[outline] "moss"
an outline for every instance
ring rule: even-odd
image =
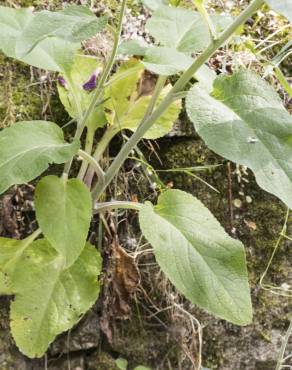
[[[46,73],[28,66],[20,62],[15,61],[0,54],[0,74],[3,82],[0,89],[0,121],[3,127],[17,121],[32,120],[41,119],[50,120],[60,124],[63,124],[68,121],[68,116],[58,98],[54,83],[55,75]]]
[[[116,364],[115,360],[108,354],[103,352],[97,351],[96,351],[88,357],[86,369],[89,370],[97,370],[95,369],[102,370],[117,370],[119,369]]]

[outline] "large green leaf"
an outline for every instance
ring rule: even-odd
[[[257,75],[249,71],[241,71],[229,77],[225,76],[215,79],[213,94],[209,95],[198,86],[194,86],[190,91],[187,98],[187,109],[189,117],[193,122],[198,133],[212,150],[228,159],[248,167],[253,170],[259,185],[265,190],[275,195],[292,208],[292,117],[284,108],[280,98],[272,87]]]
[[[56,12],[42,11],[36,13],[29,23],[27,23],[21,35],[16,44],[16,53],[19,57],[23,57],[36,47],[39,42],[48,38],[55,37],[72,42],[80,42],[92,36],[104,29],[108,19],[104,17],[97,18],[87,7],[73,5],[68,7],[61,11]]]
[[[221,318],[240,325],[245,325],[251,322],[252,314],[249,287],[248,283],[244,249],[240,242],[229,237],[208,209],[198,200],[189,194],[178,190],[168,190],[159,197],[158,205],[154,207],[148,203],[144,205],[139,215],[141,229],[145,237],[153,246],[157,261],[164,272],[180,292],[184,294],[191,302]]]
[[[207,26],[205,22],[199,13],[179,7],[171,7],[162,5],[158,8],[147,22],[146,27],[154,38],[164,46],[175,49],[178,51],[186,53],[191,53],[195,51],[199,51],[207,47],[210,42],[210,37]],[[231,17],[215,15],[212,19],[219,33],[231,22]]]
[[[162,116],[157,119],[157,120],[147,132],[144,136],[144,138],[149,139],[156,139],[164,136],[171,131],[174,123],[176,121],[181,110],[181,101],[176,101],[169,106]],[[116,125],[119,124],[122,129],[128,129],[135,132],[137,128],[141,122],[146,112],[150,102],[152,96],[144,96],[140,98],[134,103],[130,105],[129,108],[121,120],[117,118]],[[156,106],[158,106],[169,91],[172,87],[169,85],[165,87],[157,101]]]
[[[80,46],[80,42],[74,41],[74,42],[63,38],[62,35],[53,37],[51,36],[46,38],[42,36],[31,51],[23,55],[19,52],[19,48],[25,46],[25,41],[23,41],[25,30],[29,29],[42,12],[34,14],[28,9],[16,9],[5,7],[0,7],[0,48],[7,56],[18,59],[24,62],[39,68],[55,71],[69,71],[73,62],[76,50]],[[54,18],[53,14],[60,14],[56,13],[47,12],[48,19]],[[36,33],[33,37],[37,37]]]
[[[66,266],[71,266],[79,256],[85,244],[90,226],[92,202],[90,192],[84,183],[77,179],[66,180],[55,176],[46,176],[38,183],[35,193],[35,204],[37,220],[42,231],[46,238],[51,244],[64,258],[66,262]]]
[[[17,123],[5,129],[0,132],[0,193],[2,193],[12,185],[25,183],[30,181],[47,169],[50,163],[63,163],[69,160],[79,149],[79,141],[75,140],[70,144],[64,141],[63,132],[57,125],[51,122],[41,121],[30,121]]]
[[[127,110],[132,100],[137,97],[137,86],[140,79],[144,70],[143,66],[141,62],[135,59],[132,59],[122,64],[115,74],[113,76],[114,82],[108,86],[105,90],[105,99],[107,100],[104,106],[118,117],[123,117]],[[115,121],[111,118],[110,122],[112,125]]]
[[[129,40],[121,43],[119,51],[122,54],[127,55],[144,56],[143,62],[144,66],[150,71],[157,74],[168,76],[185,70],[190,67],[195,60],[189,56],[172,48],[157,46],[150,46],[142,42],[134,40]],[[215,72],[206,65],[203,65],[195,74],[195,78],[199,81],[204,84],[210,89],[216,76]]]
[[[19,261],[22,257],[24,252],[30,245],[32,241],[33,241],[31,237],[27,237],[26,239],[20,240],[5,238],[0,238],[0,295],[6,295],[13,294],[14,292],[11,279],[13,275]]]
[[[76,50],[79,46],[79,43],[74,43],[53,37],[42,41],[27,55],[22,58],[16,55],[16,45],[22,34],[24,28],[34,17],[31,11],[27,9],[14,9],[6,7],[0,7],[0,48],[7,56],[18,59],[24,62],[39,68],[46,69],[54,71],[69,70]]]
[[[66,81],[66,86],[58,85],[58,92],[61,101],[67,111],[72,118],[78,118],[80,114],[85,112],[89,107],[94,91],[86,91],[82,86],[94,75],[98,75],[101,67],[101,63],[98,59],[80,54],[75,57],[75,59],[71,71],[67,75],[71,81]],[[94,109],[87,121],[87,126],[94,130],[105,125],[106,121],[102,108],[99,106]]]
[[[143,4],[149,8],[149,9],[154,10],[158,9],[161,5],[166,4],[164,5],[168,4],[168,0],[142,0]]]
[[[147,22],[147,26],[151,34],[161,45],[155,46],[135,40],[128,40],[123,42],[120,46],[119,52],[126,55],[132,55],[143,56],[143,63],[148,70],[154,73],[167,76],[172,75],[189,68],[195,60],[191,56],[192,52],[206,48],[210,41],[210,38],[206,23],[197,12],[177,7],[161,6],[156,11],[151,19]],[[219,33],[230,24],[232,18],[228,16],[213,15],[213,21]],[[210,74],[206,71],[208,66],[204,66],[196,72],[195,76],[198,80],[203,82],[207,73],[207,81]]]
[[[113,77],[116,81],[109,86],[105,92],[105,97],[108,99],[104,105],[106,110],[106,116],[109,123],[117,128],[117,131],[124,129],[135,131],[143,118],[149,105],[151,99],[151,95],[143,96],[139,96],[138,85],[143,70],[143,66],[139,61],[131,60],[128,62],[124,63]],[[166,135],[171,129],[179,114],[181,107],[181,101],[177,101],[172,103],[166,111],[147,132],[144,137],[148,139],[155,139]],[[159,104],[170,89],[170,84],[163,89],[163,90],[157,102],[157,106]],[[117,78],[122,75],[126,76],[121,79]]]
[[[269,5],[272,9],[288,18],[291,23],[292,21],[292,1],[290,0],[266,0]]]
[[[143,60],[143,63],[148,70],[154,73],[165,76],[172,75],[185,70],[190,67],[194,60],[189,56],[173,48],[167,47],[149,47],[145,53],[145,56]]]
[[[99,254],[91,245],[87,245],[78,260],[68,269],[64,270],[64,261],[54,250],[46,240],[37,240],[26,250],[22,259],[18,265],[13,278],[13,282],[16,293],[15,299],[11,304],[11,329],[16,344],[23,354],[31,358],[40,357],[45,353],[49,345],[57,335],[70,328],[77,323],[85,312],[93,305],[97,298],[100,290],[97,278],[101,270],[101,258]]]

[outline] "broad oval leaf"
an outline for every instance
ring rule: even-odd
[[[87,7],[74,5],[68,7],[61,11],[56,12],[46,11],[41,11],[36,13],[29,23],[27,23],[21,35],[16,44],[16,56],[23,57],[32,51],[36,47],[39,42],[51,37],[55,37],[72,42],[80,42],[90,37],[103,30],[107,23],[107,18],[103,17],[97,18]]]
[[[153,246],[156,258],[161,268],[178,290],[184,294],[191,302],[221,318],[239,325],[245,325],[251,323],[252,313],[244,250],[243,245],[226,234],[224,230],[208,209],[196,198],[182,191],[176,190],[168,190],[159,197],[158,204],[154,207],[148,203],[143,206],[139,214],[140,226],[145,237]]]
[[[0,133],[0,193],[2,193],[14,184],[22,184],[30,181],[39,175],[48,168],[49,164],[54,163],[60,164],[64,163],[77,153],[80,145],[79,141],[75,140],[70,144],[64,141],[63,133],[60,127],[51,122],[41,121],[30,121],[28,122],[20,122],[15,124],[8,128],[3,129]]]
[[[134,60],[130,60],[122,65],[115,75],[112,78],[117,80],[111,84],[105,91],[105,97],[108,99],[104,105],[108,122],[115,127],[117,132],[123,129],[128,129],[132,131],[135,131],[143,118],[146,112],[151,99],[151,95],[141,96],[138,90],[139,81],[143,71],[143,67],[141,63]],[[181,107],[181,101],[176,101],[170,105],[166,111],[147,132],[143,137],[147,139],[155,139],[166,135],[171,129],[179,114]],[[157,106],[169,91],[170,86],[166,86],[158,99]],[[126,77],[119,79],[119,76],[124,76]]]
[[[249,71],[241,71],[229,77],[225,76],[217,78],[214,83],[213,97],[195,85],[190,91],[187,98],[187,111],[198,133],[206,143],[211,150],[228,159],[248,167],[254,172],[258,184],[265,190],[275,195],[292,209],[292,117],[284,108],[280,98],[272,87],[257,75]]]
[[[35,204],[37,220],[42,231],[46,238],[51,244],[64,258],[66,262],[66,266],[71,266],[79,256],[86,242],[90,224],[92,203],[90,192],[84,183],[77,179],[66,180],[55,176],[45,176],[38,184],[35,191]]]
[[[95,302],[98,296],[100,288],[97,278],[101,271],[101,255],[88,243],[77,261],[68,269],[63,269],[64,260],[55,251],[46,240],[37,240],[26,250],[22,259],[18,264],[13,279],[14,288],[16,292],[15,298],[11,305],[11,329],[13,337],[20,351],[30,358],[41,357],[46,351],[49,345],[57,335],[69,329],[79,321],[82,316]]]
[[[291,22],[292,22],[292,4],[291,0],[266,0],[269,6],[277,12],[283,15]]]
[[[162,5],[156,10],[151,18],[147,22],[146,27],[154,38],[164,46],[175,49],[180,52],[187,53],[191,53],[195,51],[200,51],[208,46],[211,40],[206,23],[198,12],[193,11],[179,7],[171,7]],[[216,15],[211,17],[219,33],[233,20],[230,16],[224,16]]]
[[[143,63],[148,70],[154,73],[167,76],[183,71],[189,68],[195,60],[189,56],[174,49],[165,47],[155,47],[143,44],[134,40],[123,41],[120,47],[119,51],[121,54],[135,56],[144,56]],[[202,65],[195,74],[195,78],[206,86],[209,90],[212,88],[213,82],[217,74],[206,65]]]
[[[79,43],[73,43],[66,40],[56,38],[56,37],[49,38],[39,42],[38,44],[30,53],[23,57],[19,57],[16,53],[16,45],[21,36],[26,25],[30,23],[34,16],[29,9],[16,9],[5,7],[0,7],[0,48],[8,57],[12,57],[39,68],[55,71],[66,71],[70,70],[76,49],[79,47]]]
[[[145,134],[144,138],[153,140],[164,136],[170,132],[174,124],[178,117],[181,110],[181,101],[176,101],[169,105],[166,111],[157,120]],[[133,103],[135,104],[130,105],[128,110],[120,122],[120,127],[123,129],[128,129],[134,132],[138,127],[142,120],[146,112],[150,102],[152,96],[143,96]],[[156,103],[156,107],[161,103],[163,99],[171,89],[170,84],[162,90],[161,94]]]

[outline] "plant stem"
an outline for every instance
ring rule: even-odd
[[[112,180],[130,153],[149,129],[166,110],[173,101],[175,95],[183,90],[186,85],[190,80],[198,69],[216,52],[218,48],[225,44],[238,28],[244,23],[264,4],[264,0],[253,0],[252,2],[218,38],[212,42],[207,48],[182,75],[165,98],[149,118],[142,122],[136,131],[131,137],[129,141],[125,144],[105,174],[104,180],[103,182],[99,181],[94,192],[97,200]]]
[[[153,112],[156,103],[158,98],[159,98],[160,93],[164,86],[166,82],[167,78],[167,76],[159,76],[156,84],[155,87],[151,100],[144,117],[142,121],[142,122],[149,118]]]
[[[29,244],[33,242],[42,232],[40,228],[39,228],[36,230],[30,235],[26,238],[27,244]]]
[[[88,128],[87,131],[86,135],[85,152],[91,155],[93,146],[94,136],[95,131]],[[84,177],[86,173],[88,166],[88,165],[87,161],[83,161],[77,177],[78,179],[83,180]]]
[[[103,94],[105,84],[111,71],[114,64],[117,52],[120,37],[122,29],[122,24],[125,11],[126,7],[126,0],[122,0],[117,29],[115,33],[114,42],[113,48],[109,59],[99,80],[94,94],[92,98],[89,106],[84,115],[78,124],[77,129],[75,134],[75,138],[80,139],[81,136],[86,125],[88,119],[92,113],[98,103],[101,99]],[[72,160],[67,162],[64,169],[63,177],[68,177],[69,172],[72,164]]]
[[[201,15],[205,22],[208,28],[211,40],[216,40],[217,36],[215,27],[211,18],[204,5],[199,1],[194,0],[195,6],[196,4],[197,9]]]
[[[94,213],[103,212],[108,210],[117,209],[126,209],[141,210],[143,204],[137,202],[117,201],[111,201],[109,202],[101,203],[97,203],[94,208]]]
[[[100,161],[101,158],[106,149],[110,142],[113,138],[120,130],[120,128],[113,125],[109,126],[108,126],[97,146],[97,147],[93,155],[96,161]]]
[[[78,154],[80,157],[91,165],[101,181],[102,181],[103,177],[104,177],[104,173],[102,169],[98,163],[91,155],[84,151],[80,149],[79,148]]]
[[[289,326],[283,341],[281,347],[280,352],[278,358],[277,365],[275,370],[281,370],[282,368],[283,363],[283,359],[285,355],[286,348],[290,337],[292,334],[292,320],[291,318]]]
[[[160,95],[160,93],[164,86],[168,76],[159,76],[154,89],[151,99],[141,123],[142,125],[151,115],[155,107],[156,102]],[[110,126],[108,130],[105,132],[104,136],[99,143],[96,151],[94,154],[94,158],[99,161],[108,144],[112,138],[116,133],[120,131],[120,128],[116,126]],[[85,179],[85,183],[87,184],[92,182],[93,175],[93,171],[89,169]],[[93,189],[92,194],[93,199],[96,199],[97,193],[96,195],[98,184],[97,182],[97,186]]]
[[[100,101],[103,94],[104,86],[106,82],[114,64],[116,56],[122,29],[122,24],[125,11],[126,7],[126,0],[122,0],[121,9],[120,11],[118,25],[114,35],[114,43],[112,51],[110,57],[100,78],[95,92],[93,96],[90,104],[77,130],[77,132],[80,137],[82,133],[88,119],[94,109],[96,104]]]
[[[96,162],[99,162],[104,152],[112,139],[116,134],[116,133],[120,131],[117,127],[113,126],[109,126],[106,130],[104,134],[98,144],[93,156]],[[90,189],[93,178],[94,174],[94,168],[90,166],[87,170],[87,171],[84,177],[84,181],[87,185]]]
[[[291,99],[292,97],[292,88],[286,79],[284,75],[280,69],[280,68],[276,66],[274,69],[275,73],[276,76],[284,89],[288,94],[290,97]]]

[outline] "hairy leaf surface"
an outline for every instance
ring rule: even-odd
[[[292,21],[292,4],[291,0],[266,0],[269,6],[277,12],[285,16],[291,23]]]
[[[30,236],[22,240],[19,240],[7,238],[0,238],[0,295],[9,295],[14,293],[12,282],[13,275],[19,261],[22,257],[25,251],[30,245],[32,241]]]
[[[66,180],[55,176],[46,176],[38,183],[35,193],[35,204],[37,220],[42,231],[46,238],[51,244],[64,258],[66,262],[66,266],[71,266],[79,256],[86,242],[90,224],[92,203],[90,192],[84,183],[77,179]]]
[[[36,47],[28,54],[22,57],[16,54],[16,45],[22,34],[23,30],[32,20],[35,17],[29,9],[14,9],[6,7],[0,7],[0,48],[7,56],[12,57],[39,68],[55,71],[65,71],[70,69],[75,52],[79,45],[79,43],[74,43],[54,37],[40,41]]]
[[[162,5],[156,10],[151,18],[147,22],[146,27],[154,38],[164,46],[175,49],[178,51],[189,54],[195,51],[200,51],[208,46],[210,42],[210,37],[207,26],[199,13],[179,7],[171,7]],[[232,19],[228,16],[222,16],[214,15],[212,19],[216,27],[218,32],[221,32],[225,27],[229,25]]]
[[[2,193],[12,185],[25,183],[30,181],[39,175],[48,168],[49,164],[54,163],[63,163],[69,160],[79,149],[79,141],[74,141],[70,144],[64,141],[63,132],[57,125],[51,122],[41,121],[31,121],[27,122],[20,122],[15,124],[8,128],[3,129],[0,133],[0,193]]]
[[[146,25],[150,31],[151,35],[159,42],[160,46],[154,46],[138,40],[128,40],[123,42],[120,46],[119,52],[126,55],[132,55],[143,56],[143,63],[148,70],[154,73],[166,76],[176,74],[189,68],[194,61],[190,54],[194,51],[204,49],[210,43],[210,36],[206,25],[200,14],[183,8],[178,7],[160,6]],[[232,18],[228,16],[219,16],[215,15],[213,20],[218,32],[220,32],[230,24]],[[196,72],[195,77],[200,81],[204,82],[204,79],[209,77],[211,72],[207,72],[208,67],[205,65]]]
[[[106,20],[102,18],[98,20],[93,13],[89,13],[85,8],[74,6],[60,12],[51,12],[45,11],[34,13],[28,9],[16,9],[5,7],[0,7],[0,48],[7,56],[18,59],[24,62],[39,68],[57,71],[69,71],[73,62],[76,50],[80,45],[80,39],[86,38],[95,34],[96,29],[101,29],[104,27]],[[77,37],[74,37],[76,30],[80,27],[82,32]],[[84,25],[84,33],[81,25]],[[48,29],[51,29],[51,34]],[[70,31],[72,34],[70,38]]]
[[[187,193],[177,190],[168,190],[159,197],[158,205],[154,207],[148,203],[144,205],[139,215],[141,229],[144,235],[154,248],[155,256],[161,268],[176,287],[180,291],[192,302],[221,318],[236,324],[243,325],[250,323],[252,315],[249,287],[248,283],[244,249],[240,242],[229,237],[221,226],[211,213],[199,200]]]
[[[11,304],[11,328],[13,337],[20,351],[30,358],[41,357],[46,351],[49,345],[55,338],[59,334],[75,325],[86,311],[93,305],[97,298],[100,290],[97,278],[101,270],[101,258],[99,253],[88,243],[79,258],[69,269],[64,270],[64,260],[55,251],[46,240],[37,240],[25,252],[23,258],[17,267],[14,277],[13,282],[16,293],[15,299]]]
[[[253,170],[259,185],[265,190],[275,195],[292,208],[292,117],[284,108],[280,98],[273,88],[258,76],[249,71],[241,71],[229,77],[225,76],[215,79],[213,94],[209,95],[196,85],[191,89],[187,98],[187,109],[189,117],[193,122],[198,133],[212,150],[224,157],[235,162],[246,166]]]
[[[31,20],[26,26],[23,31],[20,38],[17,40],[16,53],[20,58],[27,54],[41,41],[48,38],[55,37],[72,42],[80,42],[90,37],[103,30],[107,22],[105,17],[98,18],[86,7],[73,5],[68,7],[63,10],[57,12],[43,11],[37,12]]]

